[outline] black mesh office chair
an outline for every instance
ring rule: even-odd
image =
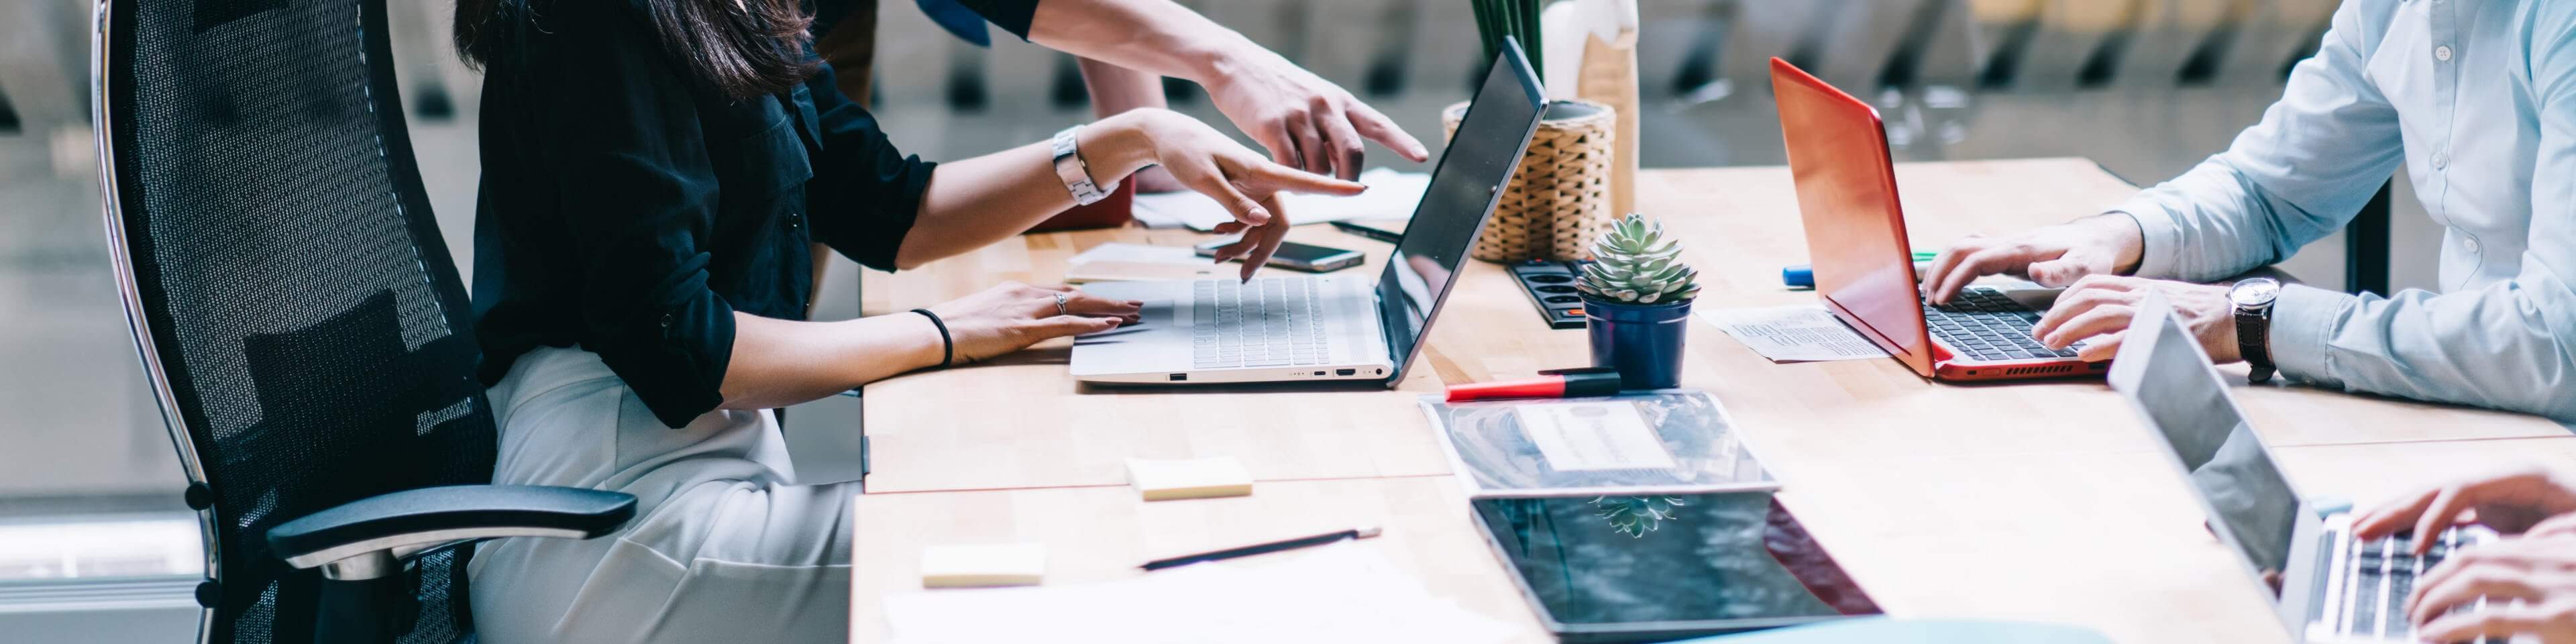
[[[472,640],[464,571],[473,541],[511,536],[594,537],[614,531],[635,513],[631,495],[587,489],[489,486],[497,446],[493,418],[477,381],[469,301],[436,227],[413,162],[391,65],[383,0],[99,0],[94,75],[107,230],[133,333],[188,478],[185,501],[198,511],[208,548],[200,640],[211,642],[451,642]]]

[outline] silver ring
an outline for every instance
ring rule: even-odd
[[[1054,293],[1055,305],[1059,315],[1069,315],[1067,308],[1068,294],[1062,292]]]

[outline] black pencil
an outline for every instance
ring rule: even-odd
[[[1142,565],[1143,569],[1149,571],[1197,563],[1229,559],[1326,544],[1348,539],[1363,539],[1377,536],[1382,532],[1379,528],[1372,526],[1311,536],[1288,539],[1197,554],[1174,557],[1150,561]]]

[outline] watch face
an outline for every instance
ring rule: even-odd
[[[2237,282],[2229,292],[2229,298],[2234,305],[2240,307],[2257,307],[2269,305],[2277,298],[2281,286],[2276,280],[2268,278],[2253,278]]]

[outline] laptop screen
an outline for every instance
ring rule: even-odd
[[[1508,47],[1488,69],[1483,82],[1432,173],[1427,190],[1378,280],[1379,309],[1395,371],[1388,382],[1399,381],[1427,332],[1429,324],[1487,216],[1492,212],[1527,146],[1546,103],[1539,82],[1516,45]]]
[[[2226,540],[2259,571],[2284,572],[2294,533],[2299,498],[2232,401],[2224,384],[2187,330],[2169,319],[2151,325],[2155,338],[2141,346],[2133,340],[2114,360],[2115,369],[2134,373],[2134,378],[2115,378],[2115,382],[2127,382],[2125,394],[2142,411],[2187,472],[2191,484],[2213,514],[2213,528],[2223,529],[2232,537]],[[2140,308],[2157,316],[2168,315],[2160,302]]]

